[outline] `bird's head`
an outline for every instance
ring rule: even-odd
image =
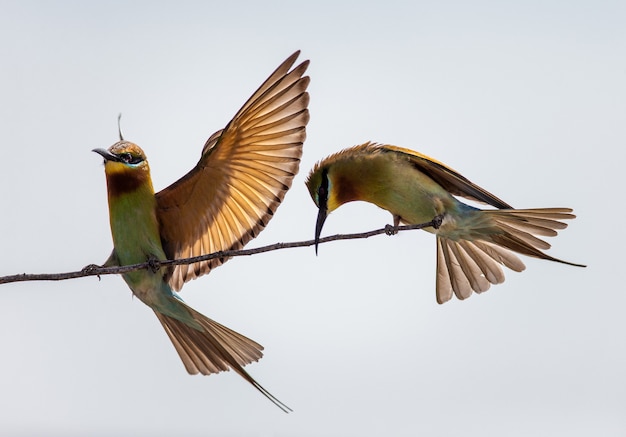
[[[378,188],[372,182],[372,175],[381,170],[374,165],[376,161],[370,158],[378,153],[378,145],[368,142],[363,144],[334,153],[317,163],[310,172],[305,183],[314,202],[319,210],[315,228],[316,254],[322,228],[327,216],[342,205],[349,202],[361,200],[371,201],[371,191]]]
[[[110,193],[120,194],[124,192],[132,191],[143,184],[150,181],[150,172],[148,163],[145,154],[141,148],[135,144],[127,141],[121,140],[113,145],[107,150],[101,148],[92,150],[104,158],[105,172]]]
[[[148,165],[145,154],[141,148],[135,144],[127,141],[122,140],[116,143],[107,150],[99,148],[91,151],[98,153],[104,158],[105,170],[108,174],[119,172],[124,172],[144,168]]]
[[[316,250],[317,251],[319,239],[325,220],[329,214],[343,204],[350,201],[357,200],[359,197],[355,195],[356,186],[355,181],[350,172],[343,162],[332,162],[336,158],[333,156],[316,164],[309,174],[305,183],[314,202],[318,208],[318,213],[315,230]]]

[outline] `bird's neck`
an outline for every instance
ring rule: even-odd
[[[337,208],[341,205],[352,201],[361,200],[377,204],[380,196],[380,192],[387,192],[389,189],[389,174],[381,161],[369,159],[367,157],[355,157],[352,159],[346,159],[336,163],[329,175],[331,188],[328,202],[329,210],[333,210]]]
[[[114,198],[127,194],[131,194],[139,191],[142,192],[149,191],[153,197],[154,191],[152,185],[149,168],[147,164],[141,167],[133,168],[129,168],[117,162],[107,162],[105,169],[107,184],[107,189],[109,197],[109,201]]]
[[[156,201],[151,181],[149,177],[140,184],[135,181],[123,181],[118,178],[107,175],[110,221],[114,245],[117,256],[121,265],[145,262],[150,256],[159,259],[165,259],[160,236],[159,227],[156,214]]]

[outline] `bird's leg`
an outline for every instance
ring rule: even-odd
[[[119,266],[116,254],[114,249],[105,262],[101,265],[94,264],[90,264],[84,267],[80,271],[88,275],[94,275],[97,270],[109,267]],[[97,275],[100,280],[100,275]]]
[[[389,225],[385,225],[385,233],[388,235],[396,235],[399,231],[400,220],[400,216],[396,215],[393,215],[394,222],[393,226]]]
[[[157,273],[160,269],[161,265],[160,266],[160,262],[155,256],[151,255],[150,255],[147,260],[148,267],[153,273]]]
[[[87,274],[92,275],[96,271],[99,269],[104,268],[104,266],[95,264],[89,264],[81,269],[81,272]]]
[[[439,229],[443,222],[444,216],[444,214],[440,214],[436,216],[435,216],[431,222],[434,229]]]

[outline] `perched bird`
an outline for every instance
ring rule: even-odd
[[[149,262],[155,266],[154,271],[142,270],[122,274],[123,278],[136,296],[154,311],[190,374],[210,374],[233,369],[282,409],[289,409],[260,385],[242,367],[261,358],[263,347],[252,340],[206,317],[185,304],[175,291],[179,291],[184,283],[207,273],[227,260],[223,258],[170,268],[160,267],[158,261],[191,257],[220,251],[240,249],[266,226],[285,195],[298,171],[309,115],[308,76],[303,76],[308,66],[308,60],[291,69],[298,56],[297,51],[281,64],[243,106],[225,128],[212,135],[205,144],[198,164],[188,173],[170,186],[155,194],[151,180],[148,162],[142,148],[122,139],[107,150],[95,149],[103,158],[107,185],[110,221],[114,249],[105,266],[121,266]]]
[[[306,183],[312,198],[319,209],[315,233],[317,244],[327,215],[345,203],[358,200],[372,203],[393,214],[396,233],[400,223],[411,224],[428,223],[438,217],[440,226],[424,228],[437,236],[437,256],[436,297],[440,304],[451,299],[453,292],[460,300],[469,297],[473,291],[479,293],[488,290],[491,284],[501,284],[505,278],[500,264],[518,272],[525,269],[524,264],[512,251],[529,256],[576,266],[584,266],[554,258],[541,251],[551,247],[548,243],[535,236],[556,236],[558,231],[568,226],[559,220],[575,219],[570,208],[516,209],[467,179],[451,168],[425,155],[405,148],[368,142],[336,153],[317,163],[308,176]],[[455,195],[495,206],[496,210],[481,210],[459,201]]]

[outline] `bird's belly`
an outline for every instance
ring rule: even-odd
[[[407,224],[417,224],[429,222],[437,216],[445,213],[447,209],[456,199],[446,190],[426,175],[407,165],[396,167],[393,172],[387,171],[380,171],[375,173],[379,177],[370,179],[370,188],[362,193],[368,198],[367,200],[390,212],[395,216],[400,217],[401,221]]]
[[[155,293],[155,290],[160,290],[163,279],[163,275],[160,271],[155,273],[150,270],[141,269],[143,270],[126,273],[122,275],[123,279],[132,290],[134,295],[147,304],[152,300],[151,295]]]
[[[413,189],[400,191],[390,191],[387,195],[386,205],[381,207],[391,212],[394,216],[398,216],[403,223],[410,224],[419,224],[428,222],[437,216],[446,213],[447,194],[443,196],[424,190],[420,187],[413,187]]]

